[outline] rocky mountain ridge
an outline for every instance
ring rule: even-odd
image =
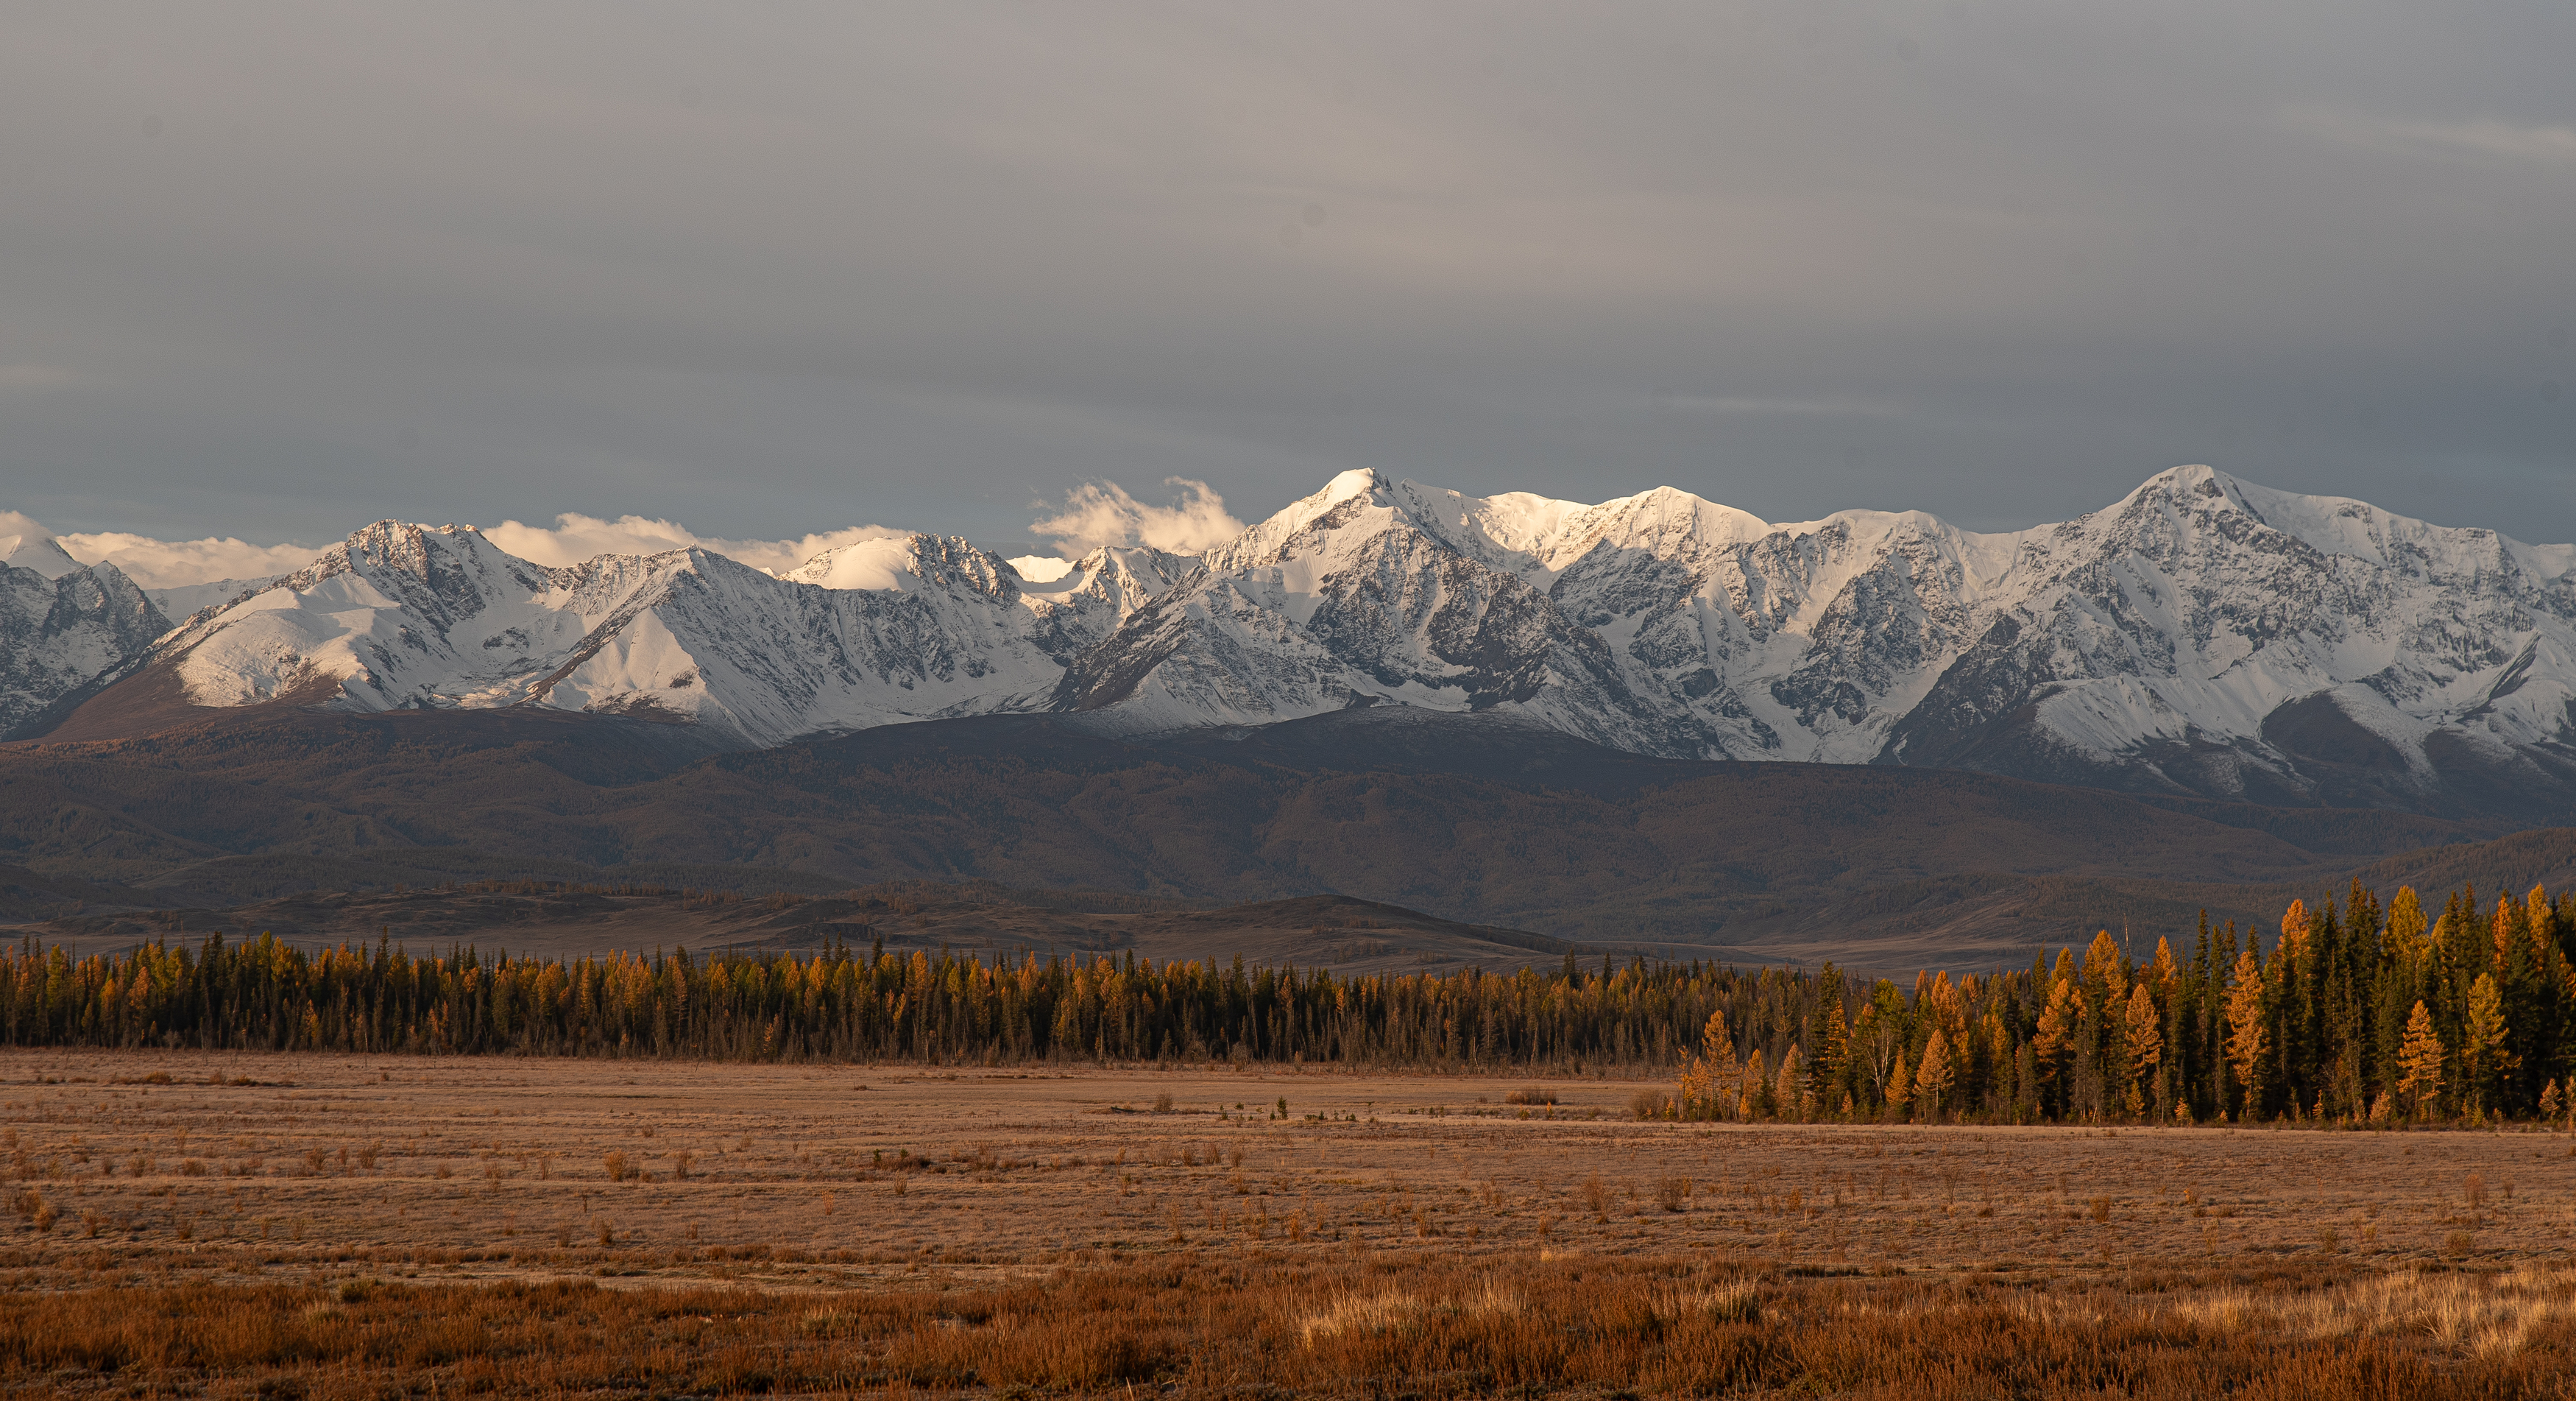
[[[2576,546],[2530,546],[2485,529],[2436,527],[2340,498],[2290,495],[2195,466],[2161,473],[2115,504],[2072,521],[2003,534],[1965,532],[1923,513],[1850,512],[1784,525],[1667,488],[1589,506],[1519,493],[1479,498],[1353,471],[1196,560],[1141,549],[1096,551],[1061,579],[1038,584],[962,538],[922,535],[849,544],[775,577],[701,549],[545,568],[509,556],[469,527],[369,526],[299,570],[154,634],[152,601],[93,568],[68,606],[37,597],[32,569],[7,575],[17,625],[0,620],[0,724],[59,714],[63,698],[140,668],[207,709],[292,701],[361,710],[535,706],[672,720],[738,749],[934,716],[1053,711],[1114,734],[1265,725],[1362,704],[1506,717],[1626,751],[1663,757],[1962,767],[2062,782],[2263,802],[2514,812],[2541,821],[2576,811]]]

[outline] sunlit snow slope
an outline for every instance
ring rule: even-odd
[[[860,542],[817,557],[780,579],[699,548],[649,556],[604,556],[567,568],[544,568],[506,554],[470,527],[428,527],[382,522],[358,532],[304,570],[177,630],[159,646],[195,704],[221,707],[288,699],[366,710],[534,705],[708,725],[734,743],[759,746],[810,733],[1037,705],[1058,680],[1066,657],[1115,627],[1121,603],[1138,589],[1130,552],[1105,552],[1083,562],[1047,594],[1027,594],[1006,562],[959,539],[926,535]]]

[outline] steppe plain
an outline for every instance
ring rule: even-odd
[[[16,1222],[9,1281],[285,1271],[297,1278],[417,1271],[427,1277],[595,1275],[845,1286],[929,1273],[977,1277],[1236,1244],[1305,1253],[1438,1248],[1497,1261],[1532,1252],[1747,1254],[1790,1267],[1976,1271],[2296,1258],[2404,1263],[2450,1255],[2501,1264],[2563,1256],[2576,1234],[2576,1158],[2564,1133],[1694,1124],[1636,1121],[1637,1080],[1356,1074],[1323,1070],[956,1068],[12,1051],[0,1057],[0,1141],[15,1187],[41,1195],[57,1215],[48,1231]]]
[[[17,1214],[0,1220],[0,1388],[47,1394],[329,1395],[830,1393],[1453,1395],[1705,1391],[1733,1394],[2091,1394],[2187,1395],[2201,1378],[2324,1396],[2453,1384],[2484,1395],[2557,1395],[2575,1316],[2576,1160],[2565,1132],[1680,1124],[1636,1119],[1634,1079],[1356,1073],[1312,1067],[922,1067],[14,1050],[0,1053],[0,1145]],[[2292,1368],[2274,1343],[2314,1350]]]

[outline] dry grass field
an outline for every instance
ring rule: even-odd
[[[1217,1069],[1111,1071],[0,1051],[0,1155],[15,1213],[0,1220],[0,1386],[74,1394],[677,1394],[904,1391],[1428,1395],[1604,1391],[1885,1395],[2192,1394],[2217,1382],[2265,1395],[2564,1395],[2576,1358],[2576,1158],[2564,1133],[1746,1126],[1635,1122],[1632,1082]]]

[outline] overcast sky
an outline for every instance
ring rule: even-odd
[[[874,523],[1014,542],[1092,483],[1160,504],[1202,480],[1233,518],[1256,519],[1355,465],[1476,492],[1524,489],[1592,501],[1669,483],[1781,521],[1857,506],[1924,509],[1981,530],[2070,517],[2184,462],[2547,542],[2576,538],[2576,7],[2528,4],[1433,5],[142,5],[0,3],[0,502],[55,529],[323,542],[378,516],[485,523],[638,513],[711,537],[778,540]]]

